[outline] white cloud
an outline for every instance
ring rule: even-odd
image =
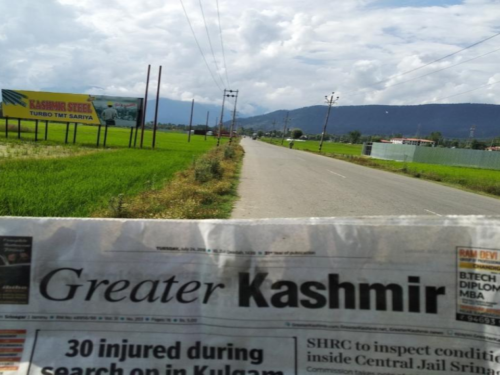
[[[380,8],[377,1],[334,0],[328,4],[318,0],[307,2],[300,0],[254,0],[250,2],[219,0],[229,79],[233,89],[240,89],[239,105],[242,113],[253,113],[258,106],[270,109],[294,108],[322,103],[324,95],[334,91],[341,93],[340,105],[367,104],[418,104],[453,95],[488,83],[496,74],[498,53],[408,83],[393,85],[498,48],[500,36],[442,62],[403,76],[399,75],[496,33],[500,11],[499,0],[466,0],[461,4],[446,6]],[[0,2],[0,88],[39,89],[54,89],[66,91],[96,92],[120,95],[144,96],[147,63],[153,65],[151,94],[154,93],[158,65],[163,65],[162,95],[174,99],[220,103],[221,95],[208,72],[185,18],[180,2],[159,0],[46,0],[37,2],[30,0]],[[197,0],[183,0],[206,58],[218,81],[226,79],[220,43],[215,2],[202,0],[219,70],[215,69]],[[499,86],[493,85],[449,100],[456,102],[472,100],[500,104]],[[384,83],[372,85],[388,78]]]

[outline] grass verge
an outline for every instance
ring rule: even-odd
[[[414,177],[443,183],[475,192],[485,193],[493,196],[500,197],[500,171],[474,168],[451,166],[417,163],[408,163],[395,161],[376,159],[360,156],[344,156],[333,154],[327,154],[326,156],[332,157],[365,166],[402,174]]]
[[[294,149],[302,150],[320,154],[331,153],[347,155],[361,155],[362,145],[356,144],[335,143],[331,142],[323,142],[322,152],[319,152],[319,141],[313,141],[310,140],[306,141],[294,141]],[[261,138],[262,141],[272,144],[281,146],[281,139],[271,138]],[[289,142],[285,140],[282,147],[289,147]]]
[[[121,194],[111,201],[108,209],[95,212],[94,216],[101,217],[130,218],[181,219],[206,219],[211,218],[224,219],[230,217],[234,202],[237,197],[236,191],[242,160],[244,153],[242,147],[236,144],[225,144],[224,146],[211,150],[192,163],[191,167],[176,174],[172,181],[160,188],[147,191],[136,196],[128,198]]]

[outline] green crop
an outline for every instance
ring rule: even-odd
[[[49,142],[39,141],[35,147],[43,147],[47,145],[55,149],[60,147],[74,148],[75,152],[59,157],[60,152],[53,157],[46,157],[46,153],[35,153],[15,158],[0,157],[0,215],[24,216],[75,217],[85,217],[99,209],[108,206],[110,201],[121,195],[132,196],[144,191],[158,188],[174,177],[175,173],[188,167],[193,161],[216,145],[216,139],[209,136],[206,142],[203,136],[191,136],[191,143],[187,143],[187,134],[158,132],[156,150],[151,150],[152,131],[146,131],[144,139],[145,149],[128,149],[130,129],[109,128],[107,142],[108,148],[97,152],[95,146],[97,127],[79,125],[77,132],[77,145],[64,145],[66,124],[49,124]],[[28,142],[34,146],[34,122],[23,122],[23,127],[29,127],[30,131],[21,133],[21,141],[17,140],[17,133],[10,132],[8,141],[4,132],[0,133],[0,143],[10,147],[23,147]],[[44,124],[39,125],[39,139],[43,139]],[[70,127],[69,143],[73,141],[73,123]],[[102,128],[101,145],[103,140],[104,128]]]

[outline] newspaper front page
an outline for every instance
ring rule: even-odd
[[[484,217],[401,217],[375,218],[232,221],[184,221],[0,218],[0,375],[261,375],[334,374],[376,375],[455,374],[500,374],[500,219]]]

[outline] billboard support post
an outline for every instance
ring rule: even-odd
[[[108,124],[106,124],[105,127],[104,138],[103,143],[103,147],[106,147],[107,140],[108,128]]]
[[[188,143],[190,143],[191,135],[192,123],[194,108],[194,100],[193,98],[192,102],[190,118],[189,128],[188,133]]]
[[[45,122],[45,141],[47,141],[48,137],[48,130],[49,122],[47,119]]]
[[[101,129],[102,125],[100,123],[98,126],[98,131],[97,138],[96,147],[98,148],[100,143]]]
[[[134,131],[134,127],[131,127],[129,142],[129,146],[127,147],[131,148],[133,137]]]
[[[21,119],[18,119],[18,139],[21,139]]]
[[[38,140],[38,132],[39,120],[36,120],[35,123],[35,142],[39,141]]]
[[[156,145],[156,136],[158,120],[158,112],[160,96],[161,74],[162,76],[162,66],[160,66],[159,69],[158,83],[156,100],[155,115],[154,120],[153,135],[152,148],[154,149]]]
[[[6,138],[8,138],[9,128],[9,119],[10,118],[6,117],[6,121],[5,123],[6,125],[5,130],[5,134]]]
[[[134,146],[134,148],[135,148],[137,144],[137,140],[138,136],[139,126],[137,126],[135,130]]]
[[[75,122],[74,127],[73,142],[74,145],[76,143],[77,133],[77,129],[78,123]]]
[[[148,65],[147,78],[145,94],[145,97],[143,109],[143,115],[141,131],[141,135],[140,148],[143,148],[144,134],[146,118],[147,106],[148,95],[149,85],[151,66],[152,65]]]
[[[67,122],[66,125],[65,143],[66,145],[68,142],[69,128],[70,124],[71,123]]]

